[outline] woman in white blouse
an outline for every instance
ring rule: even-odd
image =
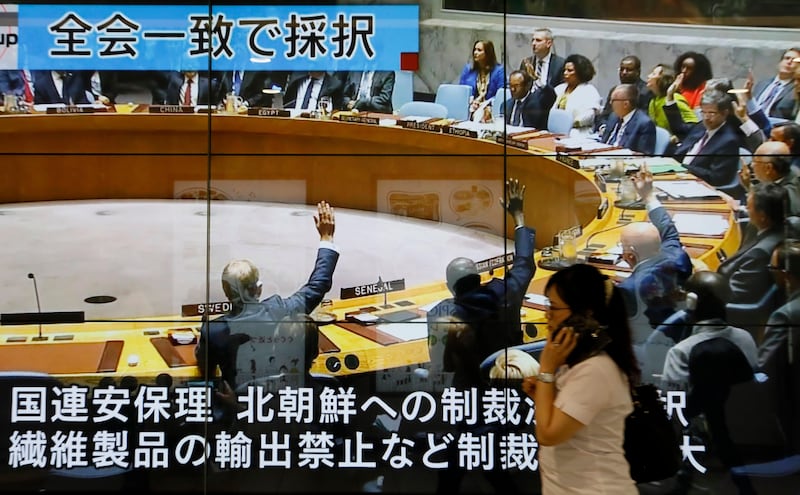
[[[602,99],[595,86],[589,84],[595,74],[595,69],[589,59],[581,55],[573,54],[566,58],[563,74],[564,82],[555,87],[556,100],[552,108],[565,110],[571,113],[573,120],[573,127],[569,134],[573,137],[586,136],[592,133],[595,116],[602,108]]]

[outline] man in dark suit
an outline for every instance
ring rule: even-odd
[[[721,264],[716,271],[728,279],[732,292],[731,303],[757,303],[774,283],[768,268],[769,261],[774,249],[784,238],[783,230],[787,193],[785,187],[772,183],[761,183],[753,186],[747,196],[747,208],[750,223],[756,228],[757,235],[743,243],[739,250]],[[763,309],[767,316],[775,306]]]
[[[779,245],[773,252],[769,267],[778,285],[787,289],[787,302],[771,314],[764,328],[763,338],[758,348],[758,363],[761,371],[765,372],[769,378],[765,384],[770,394],[771,403],[776,404],[780,419],[789,441],[792,453],[800,453],[800,378],[800,311],[800,244],[796,241],[788,241]]]
[[[633,179],[637,192],[646,205],[649,222],[631,222],[621,230],[620,241],[623,259],[633,270],[630,276],[618,285],[628,312],[633,348],[642,373],[642,381],[649,383],[654,382],[654,377],[661,374],[666,354],[666,346],[659,344],[658,334],[652,337],[656,327],[677,310],[678,294],[693,270],[690,258],[684,249],[678,232],[669,214],[654,194],[652,173],[643,168]]]
[[[519,70],[525,70],[534,80],[533,91],[548,85],[553,88],[563,82],[563,75],[565,59],[555,54],[553,48],[553,36],[552,31],[548,28],[539,28],[534,30],[531,41],[532,52],[532,56],[526,57],[520,63]]]
[[[517,126],[531,127],[537,129],[546,129],[550,110],[556,99],[555,91],[548,85],[535,92],[531,92],[533,80],[526,71],[518,70],[512,72],[509,78],[509,87],[511,94],[511,98],[504,102],[506,124]]]
[[[279,86],[284,82],[273,79],[272,73],[267,71],[247,71],[238,70],[234,71],[227,71],[222,74],[220,78],[220,93],[219,97],[222,101],[228,94],[232,93],[242,98],[244,107],[270,107],[272,104],[272,95],[263,93],[263,89],[271,89],[274,83]]]
[[[385,113],[392,113],[392,97],[395,81],[395,73],[391,71],[351,71],[346,74],[343,92],[343,109]]]
[[[333,275],[339,255],[333,241],[335,222],[333,210],[324,200],[317,205],[318,214],[314,218],[320,237],[320,243],[314,268],[307,283],[286,299],[276,294],[260,301],[262,287],[257,267],[248,260],[235,260],[227,264],[222,275],[223,289],[232,306],[231,312],[215,320],[203,323],[199,342],[195,350],[199,369],[202,377],[214,377],[219,366],[223,380],[234,389],[241,384],[237,379],[237,356],[240,346],[251,341],[251,336],[269,337],[269,340],[252,339],[252,344],[265,346],[264,359],[268,359],[265,342],[271,343],[275,325],[287,316],[311,313],[321,301],[325,293],[331,289]],[[238,363],[240,368],[247,363]],[[253,368],[258,366],[253,362]]]
[[[638,91],[638,96],[636,102],[636,108],[643,110],[646,114],[648,111],[649,103],[653,96],[652,92],[647,87],[647,83],[641,79],[641,61],[636,55],[628,55],[621,59],[618,72],[620,84],[631,84],[635,85]],[[609,118],[613,112],[611,105],[612,95],[616,86],[610,89],[603,109],[598,115],[596,119],[596,129],[602,133]]]
[[[761,80],[754,85],[752,92],[753,98],[758,105],[768,116],[790,120],[795,118],[795,107],[796,103],[793,85],[793,79],[794,59],[800,57],[800,48],[790,48],[784,52],[777,66],[778,72],[774,77]]]
[[[637,107],[638,91],[634,84],[620,84],[611,92],[610,101],[613,112],[610,116],[601,139],[604,143],[625,148],[651,156],[655,150],[655,125],[646,112]]]
[[[493,279],[483,285],[474,261],[463,257],[456,258],[449,263],[446,270],[447,286],[454,297],[440,302],[426,315],[429,326],[441,321],[455,318],[469,326],[475,334],[475,339],[468,351],[478,358],[469,360],[479,363],[492,353],[505,347],[522,343],[522,332],[520,324],[520,311],[524,296],[536,270],[532,255],[535,243],[535,230],[525,226],[523,209],[524,189],[515,179],[509,179],[506,185],[507,195],[505,208],[515,221],[515,250],[512,267],[506,271],[505,280]]]
[[[685,139],[679,144],[674,153],[674,158],[683,164],[691,173],[715,187],[729,184],[734,180],[739,169],[739,136],[728,121],[728,117],[732,109],[730,96],[718,91],[706,91],[701,100],[703,120],[696,124],[692,125]],[[665,105],[664,110],[672,128],[676,129],[683,125],[677,105]]]
[[[187,106],[206,105],[216,104],[219,100],[219,85],[216,78],[212,78],[205,74],[201,74],[195,71],[170,72],[166,92],[166,104],[171,105],[183,105]]]
[[[58,71],[36,71],[33,76],[34,78],[34,104],[63,104],[67,105],[84,104],[90,103],[86,93],[86,83],[80,72]]]
[[[332,97],[333,109],[341,108],[343,97],[343,85],[340,79],[325,72],[313,71],[304,76],[296,78],[288,83],[284,97],[284,108],[289,109],[306,110],[313,111],[317,109],[317,103],[319,99],[324,96]]]

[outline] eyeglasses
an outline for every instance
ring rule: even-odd
[[[566,306],[552,306],[548,300],[544,305],[546,311],[548,311],[569,310],[570,308]]]
[[[767,266],[768,270],[773,271],[777,271],[782,272],[786,271],[784,267],[776,266],[770,264],[770,265]]]

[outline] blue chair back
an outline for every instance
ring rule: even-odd
[[[552,108],[549,114],[547,124],[547,130],[553,133],[569,135],[569,134],[573,124],[573,117],[571,112],[562,109]]]
[[[656,126],[656,137],[654,153],[656,155],[663,155],[665,152],[670,141],[670,132],[666,129],[660,126]]]
[[[505,102],[511,98],[511,92],[509,88],[500,88],[497,92],[494,97],[492,108],[492,113],[494,118],[495,118],[502,114],[504,115],[506,111],[505,108]]]
[[[473,89],[469,85],[453,84],[440,84],[435,95],[435,102],[446,107],[448,112],[447,117],[459,120],[469,120],[469,100]]]
[[[448,111],[445,106],[434,102],[412,101],[402,105],[398,110],[398,115],[402,117],[411,116],[425,116],[433,118],[446,118],[448,115]]]
[[[413,72],[409,71],[395,71],[395,82],[392,95],[392,106],[394,110],[396,110],[406,103],[413,101]]]

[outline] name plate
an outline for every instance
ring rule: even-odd
[[[529,149],[527,141],[523,141],[515,139],[505,136],[497,136],[495,141],[499,144],[505,144],[505,145],[524,150],[528,150]]]
[[[576,169],[580,169],[580,161],[575,158],[566,154],[561,153],[557,153],[556,160],[560,162],[570,166]]]
[[[407,121],[402,120],[397,123],[404,128],[411,129],[440,133],[443,127],[439,125],[433,125],[427,122]]]
[[[176,105],[151,105],[148,109],[149,113],[157,113],[180,114],[191,114],[195,113],[193,106]]]
[[[507,254],[496,256],[482,261],[476,262],[476,267],[479,273],[489,271],[502,266],[505,266],[513,262],[513,253],[507,253]]]
[[[252,116],[271,117],[290,117],[290,111],[288,110],[272,108],[264,108],[259,107],[255,108],[248,108],[247,114]]]
[[[339,120],[343,122],[350,122],[366,124],[374,125],[378,125],[380,122],[378,118],[374,117],[362,116],[354,115],[340,114],[338,117]]]
[[[232,308],[232,303],[228,301],[222,302],[214,302],[182,305],[181,310],[182,316],[219,315],[228,313]]]
[[[477,138],[478,136],[476,131],[467,129],[459,128],[449,126],[444,128],[444,132],[447,134],[452,135],[473,138]]]
[[[96,108],[90,107],[65,106],[67,107],[48,107],[46,110],[46,114],[75,114],[94,113]]]
[[[405,279],[396,279],[398,280],[384,281],[380,281],[374,283],[341,289],[340,295],[340,299],[346,299],[363,296],[387,293],[397,291],[405,290]]]

